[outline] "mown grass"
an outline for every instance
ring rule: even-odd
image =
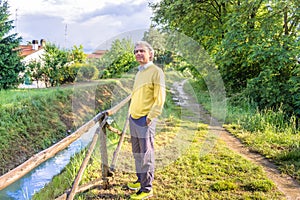
[[[188,134],[193,135],[188,146],[182,154],[156,170],[154,185],[154,192],[155,196],[151,199],[252,199],[285,199],[276,188],[273,182],[268,179],[264,173],[261,167],[251,163],[235,153],[229,150],[222,141],[216,141],[216,145],[207,154],[199,154],[208,132],[206,125],[201,124],[196,132],[188,133],[191,129],[183,128],[178,133],[184,135]],[[136,179],[133,172],[118,170],[113,181],[111,182],[111,186],[108,190],[94,189],[82,194],[76,195],[76,199],[128,199],[133,192],[129,190],[125,187],[128,182]],[[78,155],[67,167],[62,174],[54,178],[52,182],[35,195],[33,199],[53,199],[57,196],[61,195],[66,189],[71,187],[74,177],[84,156]],[[99,152],[95,151],[92,161],[89,165],[83,179],[82,183],[101,177],[100,158]],[[156,145],[157,149],[164,149],[167,144],[161,141],[167,138],[174,138],[174,129],[163,132],[156,138]],[[130,151],[130,143],[126,141],[124,144],[123,151]],[[180,121],[189,127],[196,126],[193,123]],[[174,154],[176,149],[173,145],[172,151]],[[177,124],[172,124],[175,128]]]
[[[228,99],[227,104],[227,115],[224,126],[225,128],[237,137],[247,146],[252,150],[250,151],[258,152],[278,165],[281,172],[289,175],[300,181],[300,130],[296,128],[296,118],[293,116],[288,118],[282,110],[276,110],[266,109],[260,111],[246,99],[241,98],[239,94]],[[210,110],[210,97],[208,92],[201,90],[202,86],[191,80],[193,87],[200,91],[197,95],[199,102],[206,107],[207,110]]]
[[[266,178],[261,168],[251,163],[228,149],[222,142],[218,141],[212,151],[202,156],[199,155],[199,149],[201,149],[203,140],[208,131],[204,127],[203,130],[198,131],[195,136],[194,141],[186,153],[171,165],[162,170],[158,171],[156,185],[157,199],[281,199],[282,197],[275,188],[273,183]],[[160,185],[163,185],[163,189],[161,189]]]
[[[157,134],[155,139],[156,157],[156,169],[154,185],[154,196],[152,199],[253,199],[277,200],[275,199],[286,199],[277,189],[272,181],[267,178],[261,167],[252,163],[228,149],[225,144],[216,137],[212,137],[208,131],[208,125],[196,123],[192,120],[184,120],[181,116],[182,110],[175,105],[169,93],[166,104],[167,104],[163,118],[157,128]],[[133,192],[125,188],[128,182],[136,180],[135,174],[132,165],[131,148],[129,140],[125,140],[123,146],[121,155],[118,163],[118,167],[113,180],[107,190],[95,189],[76,195],[76,199],[128,199]],[[73,160],[60,175],[56,176],[49,184],[33,197],[33,199],[53,199],[61,194],[67,189],[71,187],[77,171],[83,158],[83,153],[76,156]],[[83,177],[82,184],[101,177],[101,167],[100,162],[99,147],[97,147]],[[108,155],[112,156],[112,152],[115,147],[115,138],[107,143],[111,144]],[[208,138],[212,140],[208,149],[206,143]]]

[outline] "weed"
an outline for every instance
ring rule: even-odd
[[[234,183],[226,181],[219,181],[215,183],[210,186],[210,189],[214,191],[220,192],[221,191],[228,191],[237,189],[238,186]]]
[[[255,191],[268,192],[274,189],[275,186],[274,183],[268,180],[256,180],[251,182],[250,182],[244,185],[245,190],[250,191]]]

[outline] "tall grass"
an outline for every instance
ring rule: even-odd
[[[0,124],[0,154],[1,162],[0,166],[1,174],[25,161],[28,157],[41,150],[51,145],[60,139],[66,136],[67,132],[67,127],[60,119],[60,114],[63,114],[65,102],[69,100],[67,97],[70,91],[50,90],[40,90],[36,91],[20,90],[13,90],[11,91],[1,91],[1,100],[0,113],[1,117]]]
[[[293,133],[297,133],[296,121],[296,117],[295,116],[289,117],[287,120],[287,116],[280,108],[278,111],[274,111],[270,109],[265,109],[261,111],[257,110],[256,111],[253,115],[246,115],[240,122],[241,126],[247,130],[253,132],[258,132],[258,131],[262,132],[267,131],[271,131],[275,133],[284,132],[288,134]]]
[[[279,165],[282,172],[290,175],[300,181],[300,131],[297,127],[295,116],[287,116],[282,109],[274,110],[270,109],[258,110],[256,106],[241,94],[237,94],[227,99],[227,114],[225,128],[244,142],[251,150],[259,153],[272,160]],[[210,112],[210,101],[209,94],[206,90],[197,93],[199,102]],[[191,85],[196,88],[203,88],[203,86],[198,86],[199,82],[191,81]]]

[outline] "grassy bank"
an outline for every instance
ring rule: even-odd
[[[55,143],[60,139],[65,137],[69,128],[67,124],[67,118],[63,119],[59,116],[63,116],[70,112],[70,107],[66,107],[70,99],[71,90],[48,89],[50,90],[31,91],[27,90],[15,90],[7,92],[1,90],[1,104],[0,111],[1,115],[0,142],[0,155],[1,161],[0,168],[2,174],[15,167],[37,152]]]
[[[280,110],[275,111],[269,109],[261,111],[258,111],[255,106],[251,105],[247,100],[236,97],[231,97],[227,102],[227,118],[224,127],[237,137],[241,139],[241,141],[253,151],[261,154],[270,159],[279,166],[281,172],[289,175],[300,181],[300,131],[296,129],[296,120],[294,116],[289,118]],[[208,92],[201,90],[201,86],[194,82],[192,82],[193,88],[202,92],[197,93],[199,101],[210,111],[210,97]]]
[[[113,103],[112,93],[114,92],[118,98],[123,98],[125,93],[123,89],[118,88],[116,93],[114,90],[118,85],[116,81],[103,81],[50,89],[28,90],[24,89],[20,90],[0,91],[0,113],[1,117],[0,124],[0,171],[1,175],[12,169],[25,161],[33,155],[40,151],[49,147],[65,137],[88,120],[98,112],[107,108]]]

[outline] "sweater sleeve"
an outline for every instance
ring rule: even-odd
[[[165,84],[165,79],[163,71],[160,68],[155,75],[153,77],[154,90],[153,91],[153,98],[154,102],[147,117],[151,120],[158,117],[162,112],[165,100],[166,95]]]

